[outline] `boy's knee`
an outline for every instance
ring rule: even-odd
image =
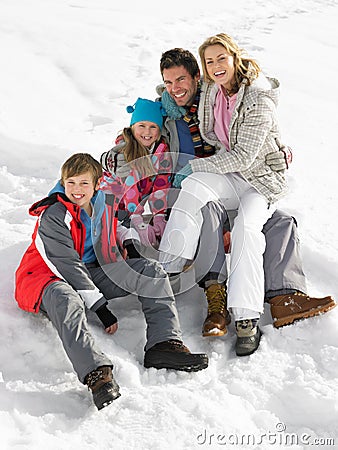
[[[71,304],[73,308],[85,310],[85,306],[83,301],[79,294],[68,284],[63,282],[56,282],[49,285],[46,289],[43,298],[43,303],[47,312],[51,307],[55,310],[67,310]]]

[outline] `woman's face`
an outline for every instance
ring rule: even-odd
[[[143,121],[141,122],[137,122],[132,125],[132,131],[135,138],[138,142],[142,144],[146,147],[151,147],[152,144],[157,141],[160,136],[160,130],[157,124],[147,121]]]
[[[204,57],[207,70],[209,76],[214,82],[228,90],[232,90],[231,89],[235,75],[234,58],[226,50],[223,46],[219,44],[215,44],[210,46],[205,49]]]

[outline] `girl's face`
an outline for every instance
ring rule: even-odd
[[[95,190],[99,188],[100,183],[99,180],[96,186],[94,184],[93,177],[92,173],[88,171],[82,174],[75,176],[70,177],[63,180],[64,185],[65,189],[65,193],[69,200],[76,204],[85,210],[89,213],[91,212],[91,200],[95,192]]]
[[[139,143],[149,148],[153,143],[157,141],[160,136],[160,130],[157,124],[147,121],[142,121],[136,123],[132,125],[132,131],[135,138]]]
[[[207,70],[210,77],[214,82],[228,90],[232,90],[231,89],[235,75],[234,58],[226,50],[223,46],[219,44],[215,44],[210,46],[205,49],[204,57]]]

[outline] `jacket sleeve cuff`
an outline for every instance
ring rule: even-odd
[[[97,302],[103,298],[102,294],[99,290],[99,289],[96,288],[92,290],[79,290],[77,291],[83,300],[88,309],[92,309],[94,310],[98,308],[93,308],[93,307]]]

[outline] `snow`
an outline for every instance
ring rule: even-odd
[[[79,383],[54,329],[47,319],[20,311],[14,299],[14,272],[29,242],[35,221],[27,213],[28,207],[48,192],[58,177],[61,163],[73,153],[84,151],[96,157],[109,148],[118,130],[129,123],[125,106],[134,103],[137,97],[156,98],[155,86],[161,82],[159,63],[162,52],[174,47],[185,47],[197,55],[198,46],[209,36],[218,32],[228,32],[261,63],[267,73],[281,81],[280,118],[284,140],[294,149],[294,161],[289,171],[290,193],[279,206],[297,218],[309,293],[313,295],[331,295],[338,299],[337,167],[336,136],[338,127],[336,78],[338,41],[338,0],[268,0],[225,2],[211,0],[193,8],[192,3],[174,0],[162,4],[153,0],[133,4],[100,0],[1,0],[0,35],[2,62],[0,85],[0,149],[0,250],[1,266],[0,289],[1,312],[0,317],[0,442],[3,450],[70,449],[185,449],[230,447],[259,449],[282,448],[333,448],[338,442],[338,310],[279,329],[273,329],[268,308],[262,319],[263,338],[259,350],[249,357],[239,358],[234,355],[235,334],[232,324],[226,337],[218,338],[201,338],[201,327],[207,308],[201,292],[197,287],[189,297],[178,296],[177,301],[185,342],[192,351],[205,351],[211,360],[208,369],[193,374],[143,368],[145,324],[137,298],[117,299],[113,310],[119,318],[119,331],[113,336],[106,335],[95,317],[89,316],[91,330],[102,350],[114,360],[114,375],[121,387],[122,397],[98,413],[86,388]]]

